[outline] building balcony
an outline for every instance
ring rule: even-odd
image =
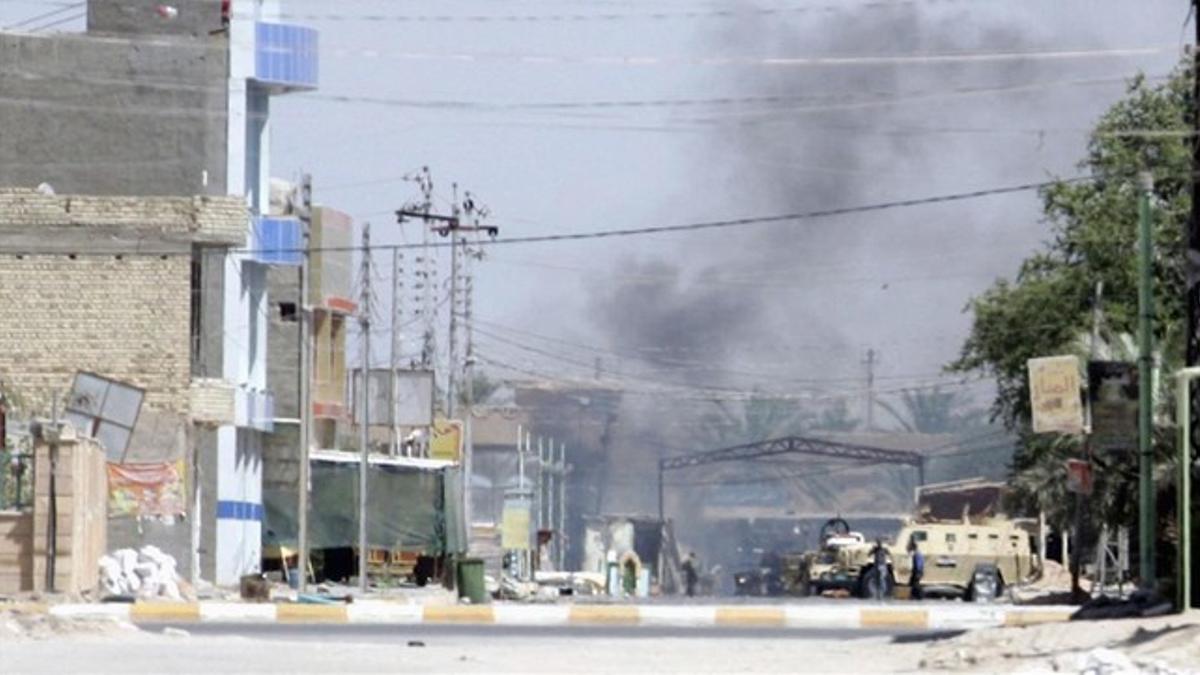
[[[318,34],[316,30],[290,24],[263,22],[257,22],[255,28],[256,37],[255,58],[255,81],[269,89],[272,93],[287,93],[293,91],[308,91],[316,89],[318,84]]]
[[[300,266],[303,259],[302,225],[299,220],[293,217],[263,216],[255,219],[253,226],[252,248],[251,258],[256,262],[267,265],[290,266]]]
[[[235,415],[234,424],[239,427],[249,428],[268,433],[274,432],[274,395],[269,391],[243,386],[236,389],[235,402]]]

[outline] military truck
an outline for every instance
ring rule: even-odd
[[[839,551],[844,548],[862,546],[866,541],[861,533],[852,531],[847,521],[839,517],[831,519],[824,524],[820,531],[820,546],[817,550],[804,553],[796,564],[794,575],[793,594],[802,596],[819,595],[831,590],[857,591],[858,581],[857,576],[851,577],[839,568]]]
[[[999,597],[1007,585],[1024,583],[1035,575],[1041,566],[1032,552],[1028,533],[1009,520],[998,518],[975,522],[969,520],[925,522],[911,521],[904,524],[893,540],[884,543],[888,559],[888,569],[885,575],[874,574],[873,542],[854,543],[816,552],[810,563],[801,569],[804,583],[815,592],[830,588],[845,588],[863,597],[873,597],[882,578],[884,596],[892,596],[897,586],[907,586],[912,571],[912,555],[909,550],[910,542],[918,545],[925,557],[925,569],[920,588],[928,594],[952,594],[978,601]]]

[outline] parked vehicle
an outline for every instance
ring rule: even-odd
[[[813,554],[802,572],[803,582],[814,592],[841,587],[863,597],[874,597],[877,583],[884,583],[883,596],[891,595],[897,587],[907,586],[912,569],[911,543],[919,546],[927,561],[921,587],[927,594],[954,594],[969,600],[983,601],[1000,596],[1007,585],[1023,583],[1035,575],[1041,565],[1032,551],[1027,533],[1008,519],[996,518],[978,522],[969,521],[909,522],[886,544],[888,571],[883,575],[874,574],[871,542],[860,541],[834,546],[827,545]],[[842,541],[831,537],[827,542]]]

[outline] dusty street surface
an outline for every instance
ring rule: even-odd
[[[0,618],[0,627],[7,626],[0,642],[0,673],[228,673],[259,672],[280,673],[407,672],[658,673],[933,672],[1200,673],[1200,615],[1132,621],[1081,622],[980,630],[957,635],[896,631],[658,628],[630,626],[557,627],[235,624],[148,625],[139,630],[129,625],[103,621],[82,622]]]
[[[776,631],[740,632],[729,638],[710,631],[684,629],[670,632],[614,629],[532,629],[506,631],[485,627],[466,630],[455,626],[418,629],[407,627],[337,627],[321,639],[322,626],[273,626],[263,631],[247,631],[255,637],[142,633],[133,636],[39,640],[5,644],[0,650],[0,671],[7,673],[53,673],[76,672],[121,673],[229,673],[252,672],[290,673],[397,672],[474,673],[497,672],[567,673],[834,672],[884,672],[915,669],[923,645],[890,645],[888,636],[848,640],[846,634],[782,635]]]

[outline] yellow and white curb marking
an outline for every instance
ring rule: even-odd
[[[139,623],[225,622],[352,624],[457,624],[519,626],[556,626],[579,625],[694,627],[873,629],[955,630],[997,626],[1017,626],[1066,621],[1076,608],[1068,606],[1023,607],[988,605],[716,605],[527,605],[511,604],[426,606],[371,600],[342,605],[292,604],[259,604],[224,602],[181,603],[143,602],[132,604],[68,604],[41,606],[34,610],[62,617],[112,617]]]

